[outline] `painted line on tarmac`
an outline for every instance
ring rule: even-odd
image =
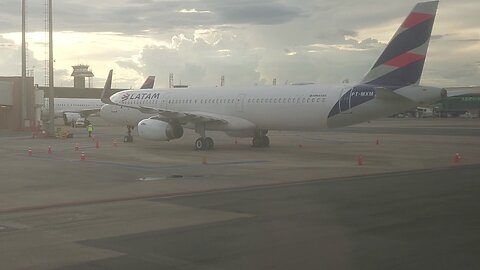
[[[400,176],[444,171],[448,170],[457,169],[480,168],[480,164],[472,164],[470,165],[457,165],[444,168],[437,168],[403,171],[353,176],[337,177],[331,178],[306,180],[294,182],[252,185],[237,187],[215,189],[186,192],[164,193],[157,193],[129,196],[79,201],[75,201],[42,205],[25,206],[12,208],[0,209],[0,214],[5,214],[41,210],[72,207],[84,206],[111,203],[148,199],[163,200],[186,197],[201,196],[234,192],[250,191],[255,190],[290,187],[316,183],[329,183],[341,181],[355,181],[379,178],[389,176]]]
[[[268,163],[272,161],[266,160],[241,160],[235,161],[213,162],[209,162],[206,164],[197,163],[185,164],[174,165],[158,166],[158,164],[153,163],[149,162],[150,165],[141,164],[137,163],[130,163],[114,162],[102,160],[89,159],[85,160],[61,157],[47,154],[43,155],[34,154],[30,157],[25,154],[16,153],[15,156],[20,157],[25,156],[26,158],[40,160],[54,160],[59,161],[74,162],[80,164],[96,165],[101,167],[106,166],[125,169],[129,169],[143,171],[147,170],[156,172],[162,169],[171,169],[186,168],[197,167],[218,166],[241,165],[255,164]],[[79,155],[82,151],[78,151]]]
[[[271,161],[265,160],[245,160],[237,161],[215,162],[210,162],[206,164],[192,164],[170,165],[165,166],[151,165],[133,164],[112,162],[108,161],[92,160],[87,160],[85,161],[76,161],[83,163],[83,162],[98,165],[100,166],[105,165],[114,167],[118,167],[127,169],[148,170],[157,171],[161,169],[172,169],[192,167],[220,166],[237,165],[256,164],[263,163],[267,163]]]

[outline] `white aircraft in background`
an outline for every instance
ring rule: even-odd
[[[54,112],[55,118],[63,118],[65,125],[72,125],[80,118],[87,118],[89,115],[100,112],[101,107],[105,104],[99,99],[79,98],[54,98],[54,105],[55,103]],[[155,76],[149,76],[141,87],[140,89],[152,89],[154,85],[155,80]],[[43,118],[47,118],[49,114],[49,103],[48,98],[44,98],[44,106],[41,112]]]
[[[290,86],[221,88],[168,89],[147,91],[125,90],[109,96],[112,74],[111,70],[101,97],[105,104],[101,110],[100,116],[108,121],[138,127],[139,136],[146,139],[161,141],[168,141],[182,137],[184,128],[194,129],[200,136],[195,143],[195,150],[206,150],[213,149],[214,143],[212,138],[206,136],[206,131],[223,131],[229,135],[237,137],[253,137],[253,147],[268,147],[270,142],[267,136],[268,130],[282,130],[313,131],[328,128],[343,127],[398,113],[424,105],[433,103],[448,95],[445,89],[419,85],[437,9],[438,1],[417,4],[402,24],[370,71],[358,85],[326,85],[314,84]]]

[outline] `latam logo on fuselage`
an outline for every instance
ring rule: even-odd
[[[146,100],[159,99],[160,95],[160,93],[140,93],[136,94],[128,93],[124,93],[122,96],[122,102],[126,102],[128,100]]]

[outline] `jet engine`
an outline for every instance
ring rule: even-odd
[[[63,114],[64,123],[65,125],[69,125],[76,122],[76,120],[82,117],[80,113],[67,112]]]
[[[173,139],[177,139],[182,137],[184,132],[182,126],[178,124],[171,124],[160,120],[154,119],[148,118],[150,119],[145,119],[139,122],[138,126],[138,130],[139,136],[145,139],[151,140],[164,141],[168,141]]]

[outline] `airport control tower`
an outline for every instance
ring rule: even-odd
[[[72,76],[74,77],[74,88],[78,88],[85,89],[86,87],[85,82],[85,78],[89,78],[89,82],[88,87],[91,88],[91,77],[95,77],[91,70],[89,70],[89,65],[75,65],[77,66],[72,66],[74,70],[73,71],[71,75]]]

